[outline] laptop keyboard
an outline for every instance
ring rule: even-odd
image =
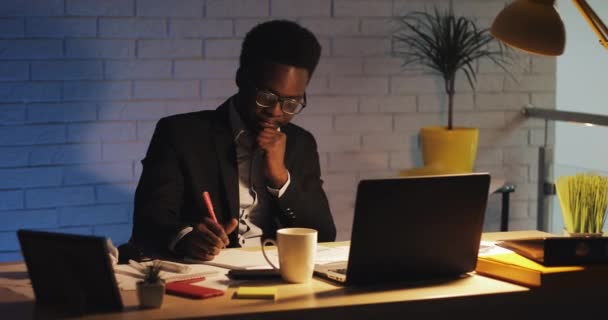
[[[336,273],[347,275],[346,274],[346,270],[348,269],[344,268],[339,268],[341,269],[334,269],[328,270]]]

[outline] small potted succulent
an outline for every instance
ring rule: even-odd
[[[159,308],[162,304],[165,291],[165,285],[164,281],[160,276],[160,272],[161,270],[159,261],[155,261],[152,265],[148,265],[143,273],[145,278],[137,283],[137,293],[141,307],[146,308]]]

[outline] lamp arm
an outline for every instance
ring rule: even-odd
[[[586,0],[572,0],[574,4],[595,33],[598,38],[601,45],[608,49],[608,29],[599,16],[595,12],[587,2]]]

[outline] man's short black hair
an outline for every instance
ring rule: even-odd
[[[261,72],[260,68],[269,63],[274,63],[283,64],[306,69],[310,79],[319,61],[321,52],[321,47],[317,39],[312,32],[296,23],[291,21],[283,20],[275,20],[259,24],[248,32],[243,42],[240,58],[240,65],[237,74],[237,85],[241,88],[244,76],[255,77]]]

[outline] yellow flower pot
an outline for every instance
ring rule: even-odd
[[[401,172],[401,175],[426,175],[449,174],[468,173],[472,172],[475,162],[478,144],[479,131],[475,128],[456,128],[449,130],[445,127],[423,127],[420,132],[420,137],[424,167],[406,170]]]

